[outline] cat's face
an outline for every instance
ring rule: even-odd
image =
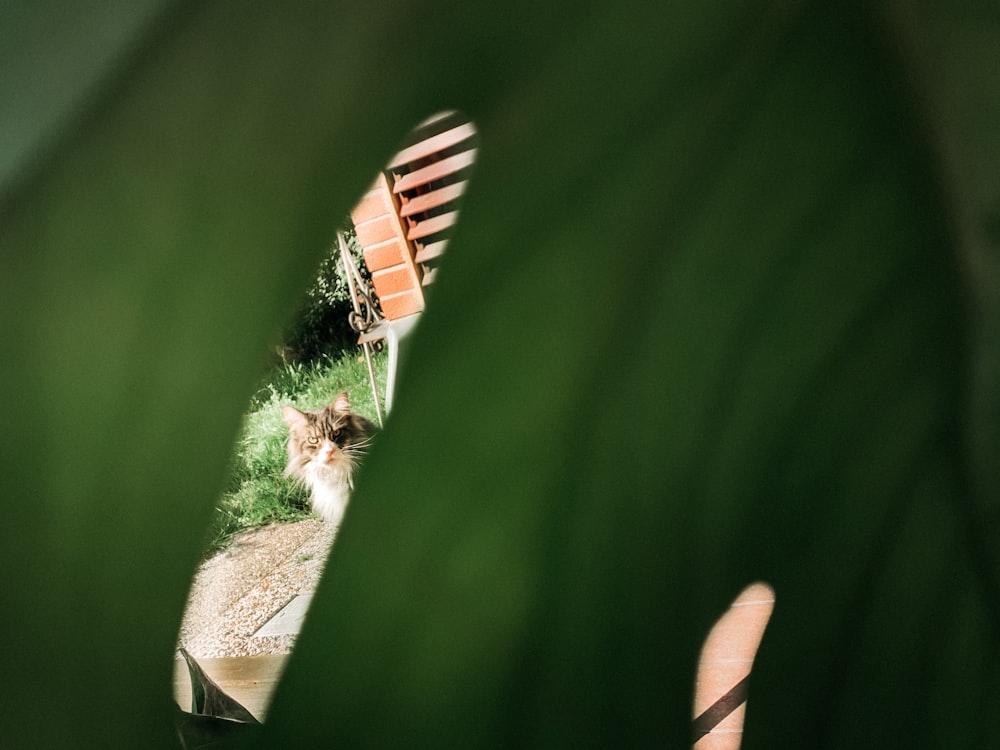
[[[282,411],[289,428],[288,454],[289,459],[286,474],[305,478],[305,469],[311,465],[315,469],[336,469],[350,473],[356,465],[368,438],[368,422],[363,417],[351,413],[347,393],[341,393],[331,404],[321,409],[304,412],[290,406],[283,407]]]

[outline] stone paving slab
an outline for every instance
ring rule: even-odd
[[[262,626],[252,637],[256,638],[270,636],[295,635],[300,632],[301,626],[312,600],[312,591],[296,596],[284,607]]]

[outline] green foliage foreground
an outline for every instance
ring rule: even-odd
[[[266,747],[681,747],[687,744],[694,661],[706,630],[744,583],[766,579],[779,600],[752,677],[745,747],[973,747],[997,720],[998,595],[996,549],[998,422],[997,207],[1000,203],[1000,13],[996,4],[964,0],[896,2],[488,3],[428,2],[131,5],[119,13],[102,6],[101,34],[58,3],[6,4],[2,101],[10,102],[0,180],[2,462],[2,746],[7,747],[174,747],[170,687],[175,638],[190,580],[258,363],[351,205],[412,123],[446,106],[464,109],[483,135],[479,162],[432,306],[421,325],[391,421],[366,473],[259,741]]]

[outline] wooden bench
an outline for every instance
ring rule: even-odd
[[[369,345],[384,338],[388,343],[389,353],[385,402],[387,411],[391,410],[398,366],[406,337],[415,328],[419,315],[425,308],[425,288],[435,281],[440,263],[458,215],[459,203],[467,188],[469,171],[475,161],[478,138],[475,127],[456,112],[444,112],[423,122],[415,129],[410,142],[392,158],[351,212],[351,217],[381,312],[381,320],[373,320],[370,314],[364,316],[365,324],[359,331],[359,343],[364,347],[377,403],[378,396],[371,365]],[[341,236],[341,255],[345,264],[353,262]],[[356,317],[362,317],[356,305]]]

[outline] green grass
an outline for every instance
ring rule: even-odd
[[[337,357],[324,357],[310,362],[282,363],[267,373],[250,401],[239,437],[234,448],[227,485],[217,505],[208,539],[208,551],[222,548],[234,534],[274,522],[289,522],[311,517],[307,492],[299,483],[285,477],[287,429],[280,407],[290,404],[302,409],[315,409],[330,403],[342,390],[349,393],[352,409],[378,424],[377,416],[366,365],[360,348],[343,352]],[[384,399],[387,354],[383,351],[373,357],[380,396]]]

